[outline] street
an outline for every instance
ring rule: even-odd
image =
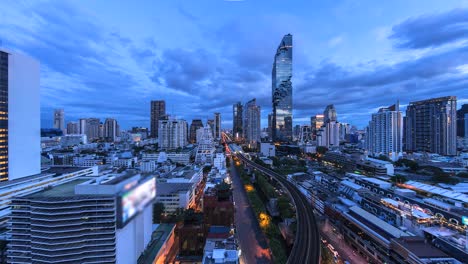
[[[247,196],[240,178],[234,165],[231,161],[231,176],[234,190],[233,191],[233,196],[236,210],[235,215],[235,222],[241,250],[241,255],[240,257],[241,263],[247,264],[254,263],[263,263],[268,264],[273,262],[267,241],[259,226],[253,211],[248,202]]]

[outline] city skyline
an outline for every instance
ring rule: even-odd
[[[150,126],[148,106],[151,100],[166,100],[167,112],[188,121],[197,118],[208,119],[217,111],[223,118],[222,128],[232,128],[232,104],[255,97],[262,109],[262,128],[267,126],[267,117],[271,110],[271,74],[272,58],[281,37],[290,32],[294,37],[294,83],[293,125],[309,123],[310,117],[322,112],[327,104],[334,104],[340,121],[364,128],[373,112],[399,99],[403,111],[409,102],[442,96],[457,96],[459,108],[468,101],[466,93],[468,49],[464,45],[467,39],[466,28],[456,26],[467,22],[468,12],[466,4],[456,1],[429,1],[422,5],[416,3],[396,2],[390,6],[368,2],[365,9],[353,0],[336,4],[270,5],[259,18],[256,11],[259,4],[252,1],[208,3],[204,1],[172,5],[166,3],[148,4],[153,13],[142,10],[145,5],[129,7],[123,4],[111,8],[103,3],[82,2],[76,4],[61,2],[49,3],[19,2],[5,6],[0,21],[5,26],[0,29],[2,47],[27,54],[41,62],[41,115],[42,127],[52,127],[53,109],[62,108],[66,111],[65,123],[92,115],[102,119],[110,116],[115,117],[125,130],[133,126]],[[311,19],[308,13],[311,8],[320,9],[321,13]],[[120,19],[127,14],[131,17],[138,13],[139,18],[131,22]],[[204,17],[207,5],[218,11]],[[149,30],[141,25],[152,24],[159,25]],[[429,34],[421,30],[429,25],[433,29]],[[240,13],[244,16],[242,21],[236,20]],[[175,25],[169,16],[178,18]],[[234,88],[240,92],[229,93]],[[362,19],[350,19],[362,15]]]

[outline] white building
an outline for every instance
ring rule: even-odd
[[[262,143],[264,142],[260,143],[260,151],[263,156],[267,157],[271,157],[275,156],[275,145],[272,143]]]
[[[325,124],[322,128],[318,130],[317,138],[317,142],[318,146],[322,146],[326,147],[330,149],[331,148],[338,147],[340,143],[340,123],[339,123],[335,121],[330,121]]]
[[[0,102],[0,138],[7,139],[0,143],[1,150],[0,153],[0,180],[12,180],[31,175],[40,173],[40,154],[41,150],[40,131],[40,125],[39,82],[40,78],[39,73],[39,63],[30,57],[2,49],[0,49],[0,92],[9,99]]]
[[[143,172],[152,172],[156,170],[157,166],[157,164],[155,160],[143,160],[141,161],[140,162],[140,170]]]
[[[87,144],[87,137],[84,133],[83,135],[79,134],[69,134],[62,136],[60,139],[60,143],[62,147],[76,146],[82,144]]]
[[[216,155],[213,162],[213,166],[219,170],[223,170],[226,169],[226,158],[224,154],[222,153],[216,153]]]
[[[64,110],[62,109],[55,109],[54,114],[54,128],[59,129],[63,132],[63,134],[64,136],[67,132],[65,128]]]
[[[143,178],[138,174],[125,173],[105,175],[98,178],[81,178],[35,193],[19,197],[15,197],[12,201],[12,216],[22,214],[22,218],[12,217],[10,221],[10,232],[11,238],[7,253],[8,263],[87,263],[91,262],[124,264],[135,263],[150,241],[152,232],[152,203],[156,195],[156,182],[154,177]],[[12,239],[21,237],[24,239]],[[44,225],[45,220],[48,224]]]
[[[198,145],[197,150],[195,158],[195,162],[201,164],[213,164],[214,155],[215,149],[216,151],[215,146],[213,138],[211,129],[209,125],[206,125],[205,127],[198,129],[203,131],[199,141],[197,139]]]
[[[178,208],[187,209],[191,206],[195,204],[195,183],[158,183],[158,193],[156,197],[156,202],[164,204],[164,211],[167,213],[174,213]]]
[[[182,164],[187,165],[190,163],[190,158],[192,154],[192,150],[181,150],[183,151],[179,151],[175,152],[176,151],[167,152],[145,153],[142,154],[142,159],[145,160],[154,160],[158,162],[159,163],[165,162],[169,160],[174,163],[178,163]]]
[[[180,119],[171,119],[169,120],[160,120],[159,123],[158,136],[159,144],[159,148],[165,150],[171,150],[184,147],[188,144],[187,137],[187,121]]]
[[[399,110],[399,105],[398,103],[389,107],[379,109],[378,113],[372,114],[372,119],[366,129],[365,146],[369,153],[375,156],[382,155],[387,156],[394,161],[402,156],[402,145],[403,123],[402,114]]]

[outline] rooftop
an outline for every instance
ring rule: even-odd
[[[396,243],[402,246],[409,251],[415,255],[420,258],[445,258],[450,257],[440,250],[436,248],[429,243],[425,242],[424,238],[414,237],[402,237],[397,239],[394,239],[392,243]]]
[[[151,264],[154,260],[162,247],[167,240],[169,236],[172,232],[176,224],[156,224],[154,229],[150,243],[138,259],[137,264]]]
[[[80,178],[75,180],[59,185],[49,188],[47,188],[43,190],[26,196],[26,197],[31,198],[41,198],[62,197],[68,197],[75,196],[75,186],[89,180],[89,178]]]
[[[181,191],[186,191],[191,189],[193,185],[193,183],[167,183],[161,182],[157,184],[157,196],[166,195]]]

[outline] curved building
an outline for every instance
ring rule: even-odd
[[[291,80],[292,76],[292,35],[287,33],[283,38],[278,48],[274,58],[272,73],[272,104],[273,108],[272,129],[272,137],[274,141],[292,141],[292,84]]]

